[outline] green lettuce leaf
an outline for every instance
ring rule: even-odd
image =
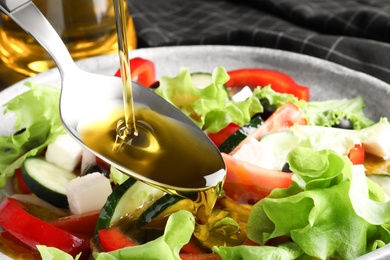
[[[195,228],[195,220],[192,214],[187,211],[181,210],[171,215],[168,219],[164,234],[160,237],[145,244],[133,247],[128,247],[111,252],[94,254],[95,260],[114,259],[162,259],[169,260],[171,259],[180,260],[179,252],[184,245],[188,243]]]
[[[385,202],[385,196],[375,196],[373,199],[373,192],[370,193],[370,185],[373,185],[373,183],[369,183],[366,179],[365,170],[363,165],[356,165],[351,167],[355,168],[351,183],[351,187],[349,193],[351,200],[353,206],[357,214],[366,220],[370,223],[374,225],[383,225],[390,222],[390,203]]]
[[[345,118],[351,121],[354,129],[360,129],[364,128],[373,124],[374,122],[365,116],[363,110],[365,106],[363,99],[359,96],[355,97],[357,98],[349,99],[332,100],[322,101],[312,101],[307,103],[303,108],[304,113],[305,113],[308,125],[327,126],[329,127],[336,124],[340,123],[341,119]]]
[[[253,96],[259,99],[266,99],[268,100],[270,105],[275,105],[279,107],[288,102],[290,102],[301,108],[305,106],[307,102],[303,100],[299,100],[294,96],[295,95],[276,92],[272,89],[270,85],[267,85],[269,86],[255,88],[253,92]]]
[[[15,169],[19,168],[23,162],[25,158],[41,153],[46,146],[55,140],[58,135],[66,133],[61,122],[58,108],[59,104],[60,90],[46,85],[34,84],[27,82],[25,85],[32,89],[13,99],[6,104],[5,113],[14,113],[17,118],[14,128],[15,132],[25,128],[25,131],[17,135],[12,135],[5,137],[0,137],[0,188],[4,187],[7,177],[12,176]]]
[[[213,251],[219,254],[223,260],[240,259],[251,259],[274,260],[291,260],[297,258],[303,254],[302,250],[294,243],[287,243],[279,246],[280,247],[262,246],[261,247],[255,246],[247,246],[223,247],[213,247]]]
[[[390,234],[386,227],[389,223],[389,203],[384,203],[384,194],[380,187],[369,182],[362,172],[358,173],[346,158],[330,150],[315,151],[309,148],[299,147],[289,153],[287,160],[295,174],[294,182],[288,189],[276,189],[266,198],[258,202],[251,212],[248,223],[248,237],[255,242],[263,244],[273,237],[288,236],[302,249],[305,255],[325,259],[330,256],[337,255],[344,259],[353,259],[374,250],[379,247],[390,242]]]
[[[204,88],[198,88],[192,82],[189,70],[185,68],[180,68],[179,74],[173,78],[165,76],[160,79],[160,86],[156,89],[156,93],[158,94],[181,110],[185,114],[193,120],[201,129],[210,131],[212,133],[216,133],[227,126],[231,122],[241,126],[250,121],[252,116],[263,111],[263,109],[258,99],[253,96],[244,101],[240,102],[236,102],[229,100],[224,84],[230,79],[224,67],[218,67],[213,70],[212,77],[213,83]]]
[[[37,248],[41,256],[42,260],[77,260],[80,258],[81,254],[80,252],[74,259],[70,254],[69,254],[61,250],[54,247],[49,247],[42,245],[37,245]]]

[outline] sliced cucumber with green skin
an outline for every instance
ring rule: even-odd
[[[292,150],[299,145],[299,139],[295,136],[293,132],[289,131],[278,131],[280,132],[275,132],[267,134],[262,137],[259,142],[265,147],[274,155],[276,163],[278,166],[278,170],[282,170],[286,162],[287,154]]]
[[[123,217],[128,216],[135,212],[137,210],[141,211],[144,205],[161,197],[164,195],[164,192],[158,189],[144,183],[133,178],[130,178],[116,188],[108,198],[100,213],[97,223],[96,228],[96,232],[99,230],[108,228],[113,226],[117,224]]]
[[[205,73],[199,72],[197,73],[192,73],[191,76],[192,83],[197,87],[201,89],[202,89],[208,86],[213,83],[212,76],[213,75],[209,73]],[[227,94],[228,100],[231,100],[231,97],[225,85],[224,88]]]
[[[142,213],[138,219],[138,223],[137,223],[139,227],[155,229],[162,228],[165,226],[165,223],[170,215],[180,210],[187,210],[193,213],[194,209],[194,204],[192,200],[188,199],[175,195],[166,194],[156,201],[147,209]]]
[[[67,208],[69,207],[66,193],[65,184],[73,179],[77,177],[75,174],[55,165],[55,164],[49,162],[43,157],[30,157],[25,160],[22,166],[22,176],[23,180],[28,188],[38,197],[57,207],[62,208]]]
[[[234,150],[242,141],[252,133],[259,127],[264,123],[264,121],[261,116],[257,115],[257,116],[253,117],[250,122],[247,123],[229,137],[218,147],[220,151],[220,152],[227,153],[227,154]]]
[[[386,195],[390,196],[390,175],[386,174],[371,174],[367,175],[368,178],[379,185],[383,190],[386,194]]]

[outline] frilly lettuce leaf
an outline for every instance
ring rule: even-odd
[[[223,260],[240,259],[251,259],[274,260],[289,260],[295,259],[302,255],[302,251],[295,243],[289,242],[291,243],[286,243],[278,247],[264,246],[259,247],[257,246],[247,246],[223,247],[213,247],[213,251],[219,254]]]
[[[382,198],[382,194],[375,194],[375,198],[374,195],[371,191],[375,183],[367,181],[366,180],[365,170],[363,165],[353,165],[353,177],[351,181],[351,187],[349,193],[351,200],[351,202],[357,214],[373,225],[383,225],[390,222],[390,203],[386,202],[384,196]]]
[[[160,86],[156,89],[156,93],[158,94],[181,110],[185,114],[193,120],[201,129],[210,131],[212,133],[216,133],[227,126],[231,122],[241,126],[250,121],[252,116],[263,111],[263,109],[258,99],[253,96],[241,102],[236,102],[229,100],[224,84],[230,79],[224,67],[218,67],[213,70],[212,77],[213,83],[204,88],[198,88],[192,82],[188,68],[181,68],[177,76],[173,78],[165,76],[160,79]]]
[[[254,207],[250,215],[248,223],[248,237],[255,242],[263,244],[270,239],[282,236],[288,236],[302,249],[305,255],[325,259],[330,256],[337,255],[344,259],[353,259],[374,250],[379,247],[390,242],[390,235],[387,227],[390,219],[388,216],[390,204],[384,201],[384,193],[378,186],[368,181],[363,172],[356,170],[344,156],[339,155],[331,150],[315,151],[309,148],[299,147],[290,152],[287,159],[291,169],[295,172],[295,181],[288,189],[276,189],[266,198],[258,202]]]
[[[112,259],[164,259],[169,260],[171,259],[180,260],[179,252],[183,246],[188,243],[195,229],[195,220],[192,214],[187,211],[181,210],[171,215],[168,219],[165,229],[164,234],[160,237],[145,244],[132,247],[128,247],[111,252],[94,254],[94,258],[97,260]]]
[[[307,102],[303,100],[298,100],[294,95],[290,94],[276,92],[272,89],[270,85],[267,86],[254,88],[253,95],[254,96],[259,99],[267,99],[271,105],[275,105],[279,107],[288,102],[292,103],[298,107],[302,108],[303,107],[307,104]]]
[[[42,245],[37,245],[37,248],[41,256],[42,260],[77,260],[80,258],[81,254],[80,252],[74,259],[70,254],[69,254],[61,250],[54,247],[49,247]]]
[[[60,90],[49,86],[31,83],[27,82],[25,85],[32,89],[18,96],[6,104],[5,113],[15,113],[17,120],[14,127],[15,132],[25,128],[25,131],[17,135],[12,134],[7,137],[0,137],[0,188],[4,187],[7,177],[12,176],[15,169],[19,168],[23,162],[25,158],[41,153],[46,146],[55,140],[58,135],[66,133],[61,122],[58,108],[59,104]]]
[[[363,110],[365,106],[363,99],[359,96],[355,97],[357,98],[349,99],[332,100],[322,101],[311,101],[306,104],[303,108],[304,113],[305,113],[308,125],[327,126],[331,126],[340,123],[341,119],[345,118],[351,121],[354,129],[360,129],[364,128],[373,124],[374,122],[365,116]]]

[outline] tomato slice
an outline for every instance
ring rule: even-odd
[[[305,125],[308,123],[307,122],[302,111],[295,105],[289,102],[280,107],[256,130],[240,143],[230,154],[233,154],[241,148],[243,144],[247,143],[251,138],[256,138],[254,139],[260,140],[265,134],[273,132],[281,131],[289,129],[292,125],[296,124]]]
[[[73,256],[74,257],[82,251],[81,259],[88,259],[90,253],[89,240],[84,239],[64,231],[37,218],[31,215],[25,211],[26,207],[18,201],[12,198],[6,198],[0,205],[0,225],[11,234],[27,245],[35,249],[37,245],[45,245],[49,247],[55,247]]]
[[[280,107],[256,130],[244,140],[228,155],[223,153],[223,157],[227,167],[227,173],[224,188],[226,195],[236,202],[243,203],[254,203],[268,195],[274,188],[287,188],[292,182],[291,177],[293,173],[286,173],[278,171],[266,169],[237,159],[232,156],[235,153],[246,143],[252,138],[259,140],[267,133],[286,130],[295,124],[305,124],[307,123],[302,111],[298,107],[291,103],[287,103]]]
[[[352,164],[356,165],[363,164],[364,162],[365,154],[365,150],[363,144],[355,144],[355,145],[349,152],[348,157],[352,163]]]
[[[231,123],[223,129],[216,133],[215,134],[209,133],[208,136],[214,143],[217,147],[220,145],[229,137],[235,132],[240,129],[240,126],[233,123]]]
[[[263,87],[270,84],[272,89],[277,92],[282,93],[292,94],[298,98],[307,101],[309,100],[309,88],[304,86],[299,85],[289,76],[283,73],[274,70],[253,68],[249,68],[245,69],[240,69],[227,72],[231,79],[225,84],[228,87],[246,86],[255,87],[259,86]]]
[[[241,160],[237,159],[230,155],[222,153],[223,158],[226,164],[227,170],[224,186],[224,190],[227,196],[233,200],[240,203],[250,203],[252,204],[267,196],[274,188],[287,188],[293,182],[291,178],[294,173],[287,173],[263,168]]]
[[[155,66],[153,62],[152,61],[140,58],[134,58],[130,60],[131,81],[132,80],[133,80],[137,77],[138,77],[137,82],[138,83],[146,87],[150,87],[154,82],[155,84]],[[121,73],[120,69],[115,73],[115,76],[121,77]]]

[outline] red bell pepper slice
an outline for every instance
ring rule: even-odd
[[[27,245],[21,242],[6,230],[2,230],[1,232],[0,230],[0,252],[3,252],[8,256],[13,259],[40,259],[40,253],[36,250],[33,249]]]
[[[272,132],[281,131],[289,129],[292,125],[297,124],[306,125],[307,122],[302,111],[298,107],[293,104],[289,102],[290,103],[286,103],[280,107],[257,129],[239,144],[230,154],[234,154],[238,150],[240,149],[242,145],[246,143],[252,138],[259,140],[266,134]]]
[[[137,246],[137,244],[133,242],[124,234],[116,227],[112,227],[114,228],[110,228],[99,230],[98,229],[99,241],[99,242],[102,247],[104,251],[108,252],[120,249],[126,247]]]
[[[75,257],[77,255],[82,251],[81,258],[86,259],[89,257],[90,253],[89,241],[71,234],[45,222],[31,215],[25,211],[27,207],[17,200],[10,198],[6,198],[0,205],[0,225],[14,236],[27,245],[36,249],[36,245],[45,245],[49,247],[55,247]]]
[[[96,225],[100,212],[99,210],[94,211],[82,214],[72,215],[55,219],[48,221],[48,223],[67,232],[74,234],[80,234],[91,238],[94,236]]]
[[[243,245],[252,246],[261,246],[261,245],[255,242],[248,238],[247,238],[245,242],[244,241]]]
[[[203,249],[200,243],[196,238],[192,236],[189,242],[183,246],[180,252],[182,253],[191,254],[202,254],[206,253]]]
[[[138,77],[137,82],[138,83],[146,87],[150,87],[154,82],[155,84],[155,66],[153,62],[152,61],[140,58],[134,58],[130,60],[131,81],[132,80],[133,80],[137,77]],[[120,69],[118,69],[118,70],[115,74],[115,76],[120,77],[121,73]]]
[[[21,168],[19,168],[15,170],[15,174],[18,181],[18,183],[20,190],[22,194],[30,194],[32,193],[25,183],[22,177],[21,170]]]
[[[240,69],[227,72],[231,79],[226,83],[225,82],[226,87],[230,87],[245,86],[255,87],[259,86],[263,87],[271,84],[271,88],[275,91],[281,93],[285,93],[292,94],[298,98],[304,100],[309,101],[309,88],[304,86],[299,85],[289,76],[283,73],[274,70],[253,68],[246,69]]]
[[[229,198],[239,203],[249,203],[253,204],[265,197],[275,188],[288,188],[292,182],[291,178],[294,173],[287,173],[263,168],[241,160],[237,159],[230,155],[222,153],[227,169],[225,182],[223,187],[226,194]]]
[[[240,129],[240,126],[233,123],[228,124],[225,128],[221,130],[217,133],[213,134],[214,133],[209,133],[208,136],[214,143],[217,147],[223,143],[226,139],[232,135],[232,134]]]
[[[355,144],[355,145],[349,152],[348,157],[352,163],[352,164],[357,165],[362,164],[364,163],[365,153],[364,147],[363,144]]]

